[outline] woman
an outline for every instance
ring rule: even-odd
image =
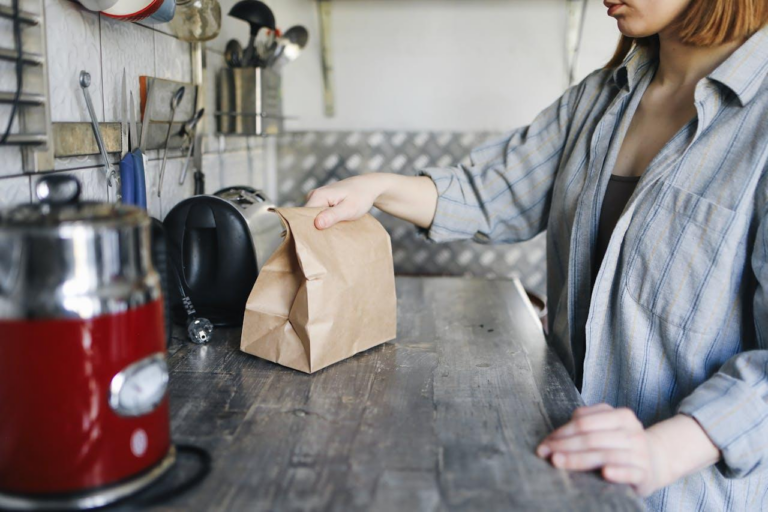
[[[418,177],[375,174],[356,177],[311,192],[307,205],[327,207],[315,220],[318,230],[361,216],[373,206],[426,229],[429,239],[443,241],[475,237],[477,241],[520,242],[547,229],[550,338],[590,406],[577,410],[570,422],[543,439],[536,452],[559,468],[575,471],[599,470],[608,481],[630,484],[645,497],[651,509],[700,510],[757,510],[768,506],[768,289],[768,1],[762,0],[605,0],[609,16],[615,17],[623,37],[613,61],[568,91],[529,125],[472,152],[472,166],[423,170]]]

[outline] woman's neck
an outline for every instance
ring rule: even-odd
[[[713,71],[744,43],[745,39],[710,47],[702,47],[685,44],[675,35],[662,32],[659,36],[659,67],[656,73],[655,80],[659,85],[677,88],[694,88],[698,81],[708,75]]]

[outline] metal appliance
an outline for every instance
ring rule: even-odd
[[[176,273],[170,279],[169,294],[175,321],[180,324],[189,323],[191,304],[196,314],[207,319],[215,326],[230,326],[242,324],[245,305],[260,270],[282,241],[283,226],[277,214],[268,211],[273,205],[261,191],[248,187],[231,187],[219,191],[213,195],[194,196],[181,202],[170,211],[164,222],[168,244],[169,259]]]
[[[0,508],[23,509],[87,509],[111,503],[142,489],[164,474],[174,464],[175,452],[170,440],[167,369],[162,297],[159,277],[150,260],[150,220],[145,211],[131,206],[79,201],[80,185],[72,176],[42,177],[35,188],[39,201],[0,213],[0,419]]]

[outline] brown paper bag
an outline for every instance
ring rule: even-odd
[[[394,271],[390,238],[381,224],[369,214],[357,221],[340,223],[327,230],[316,230],[314,220],[321,208],[279,208],[275,211],[280,215],[286,228],[285,240],[263,267],[247,302],[241,341],[242,351],[303,372],[311,373],[392,339],[396,337],[396,301]]]

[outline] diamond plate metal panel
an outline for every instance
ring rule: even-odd
[[[470,150],[498,134],[492,133],[391,132],[303,132],[282,134],[279,140],[278,167],[278,203],[287,206],[301,206],[308,192],[314,188],[356,175],[374,172],[410,174],[416,169],[433,166],[445,167],[468,161]],[[374,210],[375,215],[391,234],[396,273],[406,275],[464,275],[491,278],[518,276],[526,288],[544,297],[546,292],[546,244],[544,234],[521,244],[482,245],[470,241],[435,244],[424,239],[412,225]]]

